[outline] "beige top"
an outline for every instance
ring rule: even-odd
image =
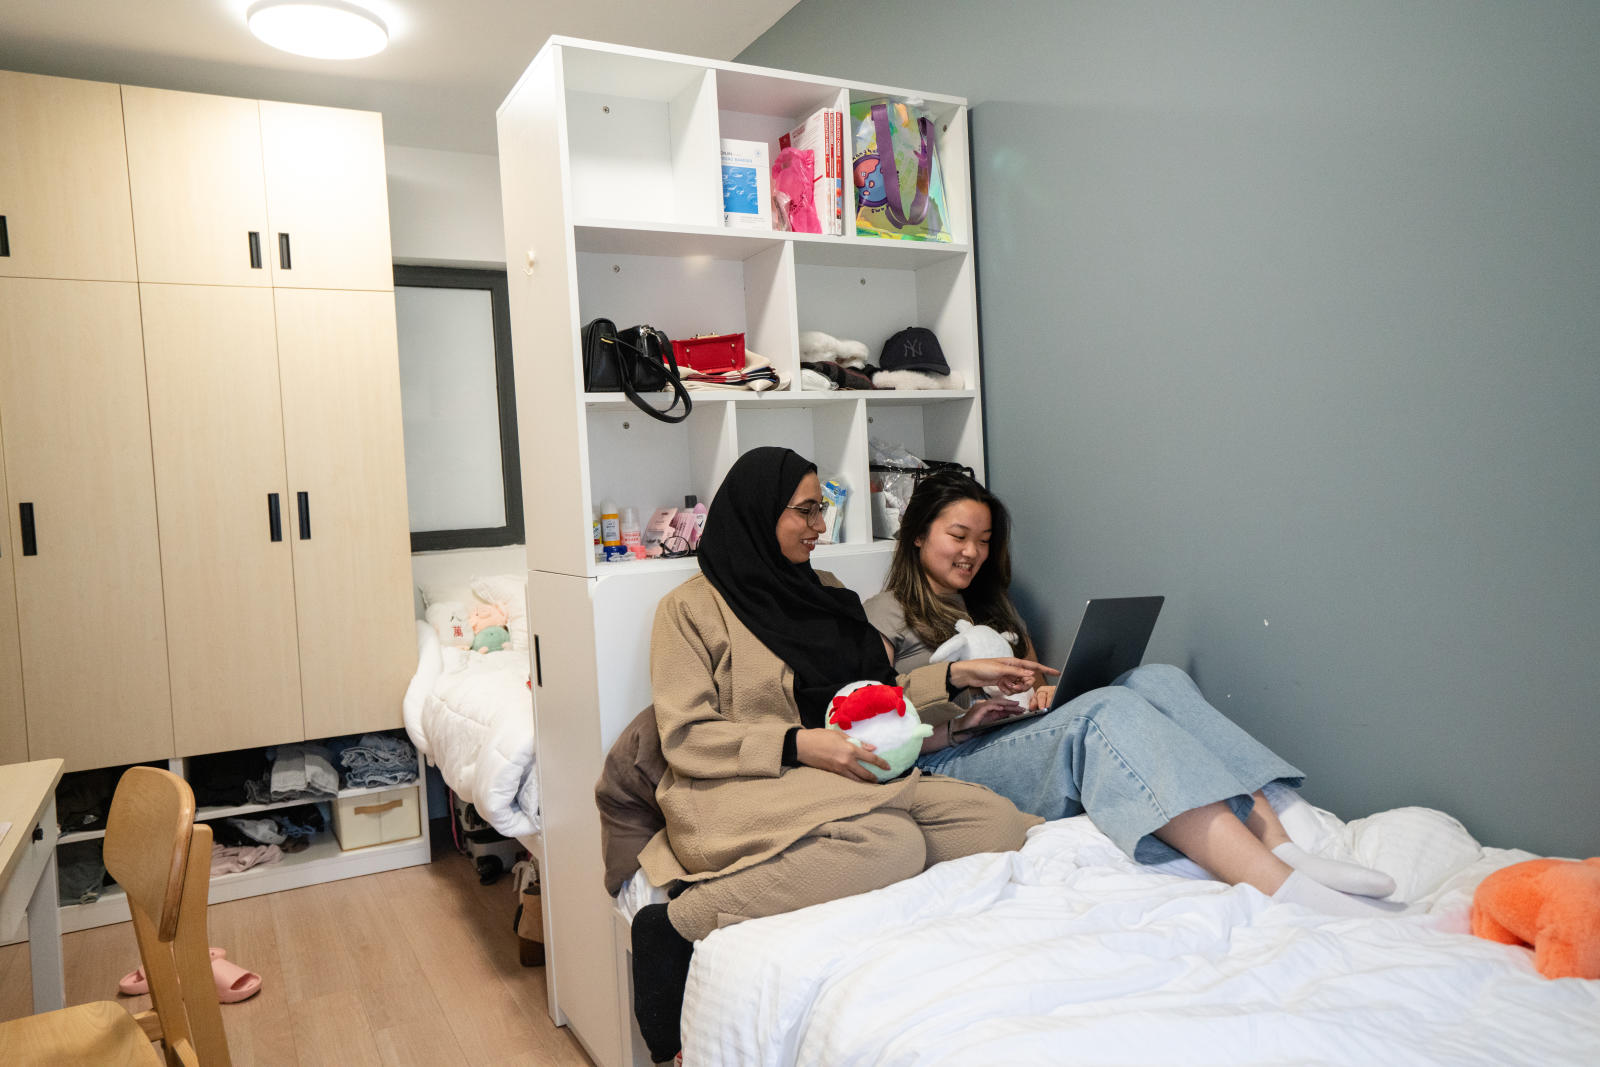
[[[642,850],[639,863],[654,886],[677,880],[698,881],[737,871],[766,860],[825,823],[885,808],[908,809],[922,772],[886,783],[865,783],[811,767],[783,767],[781,760],[785,733],[801,723],[793,692],[793,671],[748,630],[703,575],[697,575],[664,597],[656,612],[651,644],[651,675],[655,710],[666,768],[655,793],[667,825]],[[937,724],[960,712],[947,698],[945,665],[937,663],[899,678],[924,721]],[[831,574],[819,573],[826,585],[841,586]]]

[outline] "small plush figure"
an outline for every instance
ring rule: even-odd
[[[821,331],[808,330],[800,332],[798,339],[802,361],[807,362],[831,361],[848,368],[857,369],[864,368],[868,360],[869,350],[865,343],[857,340],[840,339]]]
[[[505,626],[487,626],[477,632],[473,639],[470,647],[471,651],[483,653],[499,651],[506,647],[510,639],[509,631]]]
[[[468,623],[473,633],[477,634],[487,628],[494,627],[506,627],[508,620],[506,611],[498,605],[490,604],[478,604],[473,606],[468,615]]]
[[[826,718],[827,728],[841,731],[856,744],[871,743],[877,755],[890,764],[888,770],[869,764],[862,764],[881,781],[897,777],[913,764],[920,751],[922,740],[932,734],[934,728],[922,723],[914,706],[905,698],[902,688],[868,681],[850,683],[838,691],[831,703]]]
[[[931,656],[930,662],[952,662],[971,659],[1010,657],[1018,654],[1012,644],[1017,635],[1010,632],[1001,633],[986,625],[976,625],[964,619],[956,623],[957,634],[939,646]],[[1018,703],[1026,709],[1031,703],[1033,688],[1014,694],[1004,694],[998,686],[987,686],[984,692],[993,697],[1003,697]]]
[[[1538,859],[1516,863],[1492,873],[1481,882],[1475,893],[1471,913],[1471,930],[1474,935],[1509,945],[1532,945],[1536,970],[1548,978],[1571,977],[1600,980],[1600,857],[1583,860]]]

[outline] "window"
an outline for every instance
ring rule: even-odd
[[[448,268],[395,266],[395,292],[412,552],[523,544],[524,533],[506,277],[505,272]]]

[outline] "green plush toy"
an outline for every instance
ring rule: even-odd
[[[501,650],[507,646],[510,638],[508,628],[501,626],[488,626],[478,631],[475,635],[470,646],[471,651],[484,653]]]
[[[921,722],[915,707],[904,696],[902,688],[869,681],[850,683],[839,690],[831,702],[825,720],[825,727],[842,732],[858,746],[864,742],[872,744],[876,753],[890,765],[887,770],[865,762],[861,764],[881,781],[896,777],[906,771],[916,760],[923,740],[932,734],[933,728]]]

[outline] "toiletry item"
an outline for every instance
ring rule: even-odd
[[[695,517],[692,509],[693,504],[683,509],[678,510],[671,520],[671,533],[682,540],[682,545],[685,549],[692,548],[697,542],[697,533]]]
[[[704,531],[708,509],[706,505],[697,502],[691,510],[694,517],[694,530],[691,542],[691,547],[696,547]]]
[[[846,499],[849,493],[848,487],[839,479],[829,479],[821,485],[823,499],[828,503],[828,510],[826,514],[827,529],[818,538],[819,543],[837,544],[843,542],[844,536],[843,524]]]
[[[642,546],[642,533],[634,507],[625,507],[622,512],[620,523],[620,535],[623,546],[632,552],[636,546]]]
[[[631,550],[633,559],[638,560],[643,560],[648,558],[648,551],[642,543],[629,546]]]
[[[677,512],[677,508],[666,507],[655,510],[642,531],[642,542],[650,556],[658,556],[662,554],[664,540],[672,534],[672,521]]]
[[[598,563],[603,557],[603,547],[601,531],[601,518],[597,511],[593,517],[592,527],[593,529],[593,548],[594,558]]]
[[[601,541],[604,560],[610,562],[625,558],[629,554],[622,544],[618,507],[610,499],[602,501],[600,508]]]

